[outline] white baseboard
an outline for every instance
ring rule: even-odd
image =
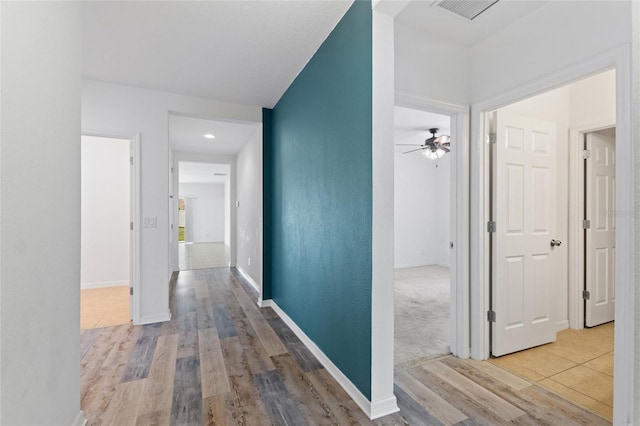
[[[236,265],[235,267],[246,280],[251,284],[254,289],[260,293],[260,287],[247,272],[243,270],[240,266]]]
[[[170,321],[171,317],[171,313],[172,312],[168,311],[166,313],[151,315],[143,316],[140,320],[140,324],[135,324],[138,325],[150,324],[154,323]]]
[[[561,331],[569,328],[569,321],[568,319],[566,320],[560,321],[556,323],[556,331]]]
[[[354,401],[371,420],[398,411],[395,396],[386,400],[373,403],[368,400],[346,376],[342,372],[302,330],[296,324],[272,299],[267,299],[258,304],[262,307],[271,307],[304,344]]]
[[[76,417],[72,423],[71,426],[85,426],[87,423],[87,421],[82,410],[81,410]]]
[[[88,289],[103,288],[112,287],[129,286],[129,280],[124,280],[126,281],[113,281],[103,282],[85,283],[81,283],[81,289]]]

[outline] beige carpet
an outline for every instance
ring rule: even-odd
[[[126,324],[130,322],[129,297],[129,286],[119,286],[117,287],[112,287],[92,289],[85,289],[81,290],[81,330]]]
[[[450,353],[450,287],[449,268],[441,266],[432,265],[420,267],[400,269],[395,270],[394,286],[395,330],[394,363],[398,366],[427,358],[433,358]]]

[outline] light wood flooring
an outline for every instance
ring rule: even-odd
[[[99,328],[117,325],[126,324],[130,323],[129,294],[129,286],[117,286],[113,287],[86,289],[81,290],[81,330],[93,328]]]
[[[90,425],[413,425],[433,425],[518,424],[532,425],[607,424],[605,420],[561,398],[532,382],[518,377],[490,363],[461,360],[450,356],[414,364],[396,372],[395,392],[401,412],[371,422],[272,309],[256,307],[257,294],[234,269],[218,268],[183,272],[172,282],[170,303],[173,319],[165,323],[141,326],[128,325],[88,330],[81,334],[81,404]]]
[[[614,323],[612,322],[594,328],[579,330],[568,329],[558,332],[556,342],[490,360],[496,365],[500,366],[555,392],[576,403],[596,412],[608,419],[612,420],[613,401]]]

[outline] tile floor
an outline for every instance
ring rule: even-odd
[[[129,296],[129,286],[112,287],[91,289],[85,289],[81,290],[81,330],[106,327],[130,323]]]
[[[564,330],[558,333],[556,342],[490,360],[494,364],[530,380],[610,420],[612,419],[613,396],[613,369],[614,323],[612,322],[594,328],[581,330]]]
[[[222,243],[189,243],[179,242],[179,270],[185,270],[202,269],[220,267],[229,267],[229,247]]]

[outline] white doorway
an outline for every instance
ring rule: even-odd
[[[133,292],[135,286],[137,241],[135,231],[137,206],[136,191],[137,178],[135,164],[137,140],[84,134],[81,139],[81,329],[97,328],[128,323],[135,318]]]
[[[396,106],[395,111],[394,196],[394,325],[394,362],[397,367],[451,353],[451,339],[451,283],[450,279],[451,227],[451,156],[449,152],[450,141],[443,144],[440,151],[424,144],[431,139],[451,137],[451,120],[449,116]]]
[[[616,119],[616,77],[614,71],[607,71],[500,108],[487,115],[489,134],[487,145],[490,153],[487,191],[491,187],[488,205],[489,267],[491,282],[487,320],[490,325],[490,354],[496,358],[492,362],[517,373],[611,420],[613,415],[613,384],[615,288],[616,148],[612,126]],[[600,383],[597,387],[584,386],[585,381]],[[594,229],[602,235],[595,237]],[[582,330],[586,326],[600,326]]]
[[[179,161],[178,166],[178,212],[179,270],[185,270],[224,267],[228,267],[230,260],[231,211],[230,176],[230,166],[226,164],[220,164]]]

